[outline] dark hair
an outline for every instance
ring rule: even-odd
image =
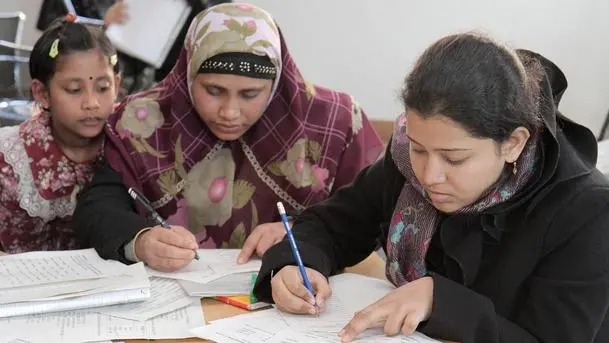
[[[526,128],[532,133],[542,127],[542,122],[539,116],[539,83],[542,73],[541,65],[531,58],[527,58],[498,45],[489,39],[475,34],[460,34],[444,37],[425,50],[416,63],[412,72],[407,76],[402,94],[402,99],[407,109],[414,109],[426,118],[439,114],[447,117],[464,127],[475,138],[490,138],[498,142],[506,141],[515,129],[521,126]]]
[[[57,19],[47,28],[36,42],[31,53],[29,64],[30,75],[32,79],[36,79],[42,82],[46,85],[55,73],[57,60],[73,52],[82,52],[94,49],[98,49],[103,56],[110,58],[116,54],[116,50],[104,33],[103,28],[70,21],[65,18]],[[50,56],[51,48],[57,38],[58,40],[58,55],[54,57]],[[115,74],[121,70],[118,62],[113,67]]]

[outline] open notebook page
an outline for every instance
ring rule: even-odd
[[[318,316],[305,316],[292,314],[281,312],[282,316],[290,328],[305,332],[309,331],[336,333],[340,331],[352,318],[356,312],[375,302],[384,296],[392,290],[394,286],[383,280],[348,273],[335,276],[330,279],[330,286],[332,290],[332,295],[327,301],[326,306],[326,310]]]
[[[206,283],[233,274],[247,272],[258,272],[261,266],[261,260],[254,258],[244,264],[238,265],[236,261],[240,251],[239,249],[197,249],[201,260],[193,260],[187,267],[175,272],[162,272],[148,269],[149,275],[164,278],[168,278],[189,281],[199,283]]]
[[[326,305],[326,310],[319,316],[285,314],[275,309],[267,310],[216,321],[206,327],[196,328],[192,332],[199,337],[213,340],[219,343],[230,342],[238,342],[244,343],[261,341],[273,343],[289,342],[293,343],[314,341],[319,342],[341,342],[337,334],[351,319],[355,313],[376,301],[395,288],[385,281],[354,274],[342,274],[329,278],[333,293]],[[410,336],[400,335],[393,337],[385,337],[380,329],[370,329],[361,334],[358,342],[439,343],[439,342],[419,333]]]

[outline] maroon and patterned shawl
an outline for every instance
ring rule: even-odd
[[[361,108],[349,95],[313,85],[305,81],[295,64],[273,19],[264,11],[249,4],[221,4],[201,13],[193,21],[177,64],[168,76],[155,88],[126,98],[109,121],[105,154],[110,166],[123,174],[126,187],[135,186],[144,192],[162,216],[167,217],[172,224],[185,226],[195,233],[201,247],[240,247],[248,234],[259,224],[278,220],[275,203],[281,200],[288,209],[297,211],[326,198],[336,189],[351,182],[358,172],[377,158],[384,147]],[[266,54],[281,72],[274,84],[274,93],[263,116],[237,141],[219,141],[200,119],[191,102],[190,85],[200,65],[205,59],[224,52],[253,52]]]

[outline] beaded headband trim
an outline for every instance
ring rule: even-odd
[[[261,56],[250,53],[234,52],[216,55],[204,61],[200,67],[198,73],[206,73],[231,74],[262,79],[274,79],[278,71],[267,56]]]

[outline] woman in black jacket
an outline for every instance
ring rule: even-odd
[[[329,296],[327,277],[366,258],[381,239],[387,254],[387,278],[398,287],[384,298],[355,315],[340,334],[348,342],[369,327],[383,327],[388,335],[417,330],[436,338],[466,342],[609,342],[609,326],[606,316],[609,305],[609,183],[595,168],[597,151],[594,135],[587,129],[563,117],[556,108],[568,82],[554,63],[528,50],[511,51],[477,35],[463,34],[442,38],[425,51],[406,80],[403,96],[406,112],[397,121],[396,130],[384,158],[360,173],[354,183],[298,216],[293,228],[309,277],[317,293],[314,300],[304,287],[285,240],[266,252],[255,291],[263,300],[273,301],[285,312],[310,313]]]

